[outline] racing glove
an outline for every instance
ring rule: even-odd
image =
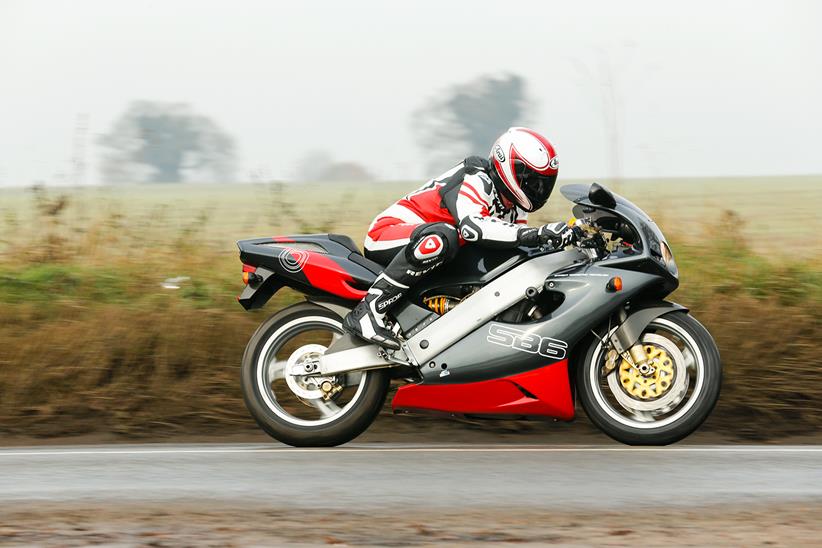
[[[578,228],[569,226],[563,222],[557,222],[538,227],[537,232],[540,244],[544,244],[551,243],[555,249],[559,249],[563,248],[579,240],[581,231]]]

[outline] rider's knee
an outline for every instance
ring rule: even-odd
[[[420,226],[412,233],[409,244],[406,248],[407,259],[414,264],[422,266],[436,264],[442,264],[453,259],[459,248],[458,234],[454,226],[446,223],[427,223]]]

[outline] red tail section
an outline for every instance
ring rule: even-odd
[[[310,285],[345,299],[360,300],[367,294],[367,290],[357,289],[352,285],[353,279],[349,273],[329,255],[311,251],[288,249],[293,261],[287,264],[294,265],[294,274],[301,271]]]

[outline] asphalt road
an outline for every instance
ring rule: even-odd
[[[269,445],[162,445],[28,448],[0,449],[0,497],[2,503],[63,502],[136,502],[211,501],[231,504],[260,502],[295,509],[403,508],[412,513],[414,509],[507,507],[611,509],[628,504],[634,509],[646,504],[687,505],[748,502],[822,501],[822,446],[690,446],[659,448],[634,448],[615,446],[462,446],[352,445],[336,449],[298,449]]]

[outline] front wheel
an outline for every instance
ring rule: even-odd
[[[718,400],[721,382],[721,364],[718,350],[708,331],[688,313],[676,311],[655,319],[645,329],[640,339],[652,370],[643,374],[626,361],[618,357],[616,366],[609,370],[606,365],[607,350],[601,341],[594,341],[577,369],[576,379],[579,398],[587,415],[594,424],[615,440],[632,445],[666,445],[681,440],[697,429],[709,415]]]
[[[329,309],[310,303],[293,305],[275,314],[260,326],[247,345],[242,364],[242,391],[247,408],[262,429],[279,441],[294,446],[331,446],[343,444],[353,439],[365,430],[377,416],[385,400],[390,381],[388,370],[378,369],[331,376],[302,375],[298,373],[314,370],[318,357],[343,334],[342,319]]]

